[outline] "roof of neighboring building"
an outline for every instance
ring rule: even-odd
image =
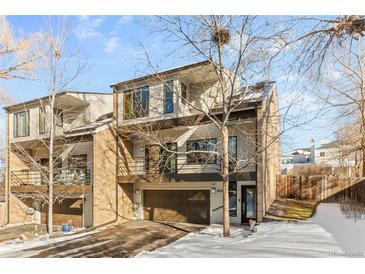
[[[48,96],[44,96],[42,97],[33,99],[19,103],[7,106],[2,109],[8,110],[12,108],[15,108],[23,106],[23,105],[37,102],[40,100],[45,100],[50,97]],[[112,95],[112,93],[97,92],[71,91],[65,91],[56,94],[57,97],[64,95],[81,94],[90,94],[107,95]]]
[[[87,131],[92,131],[96,129],[109,123],[113,122],[113,114],[112,112],[103,115],[96,119],[96,121],[88,123],[89,124],[84,125],[65,131],[66,134],[76,134],[81,133]]]
[[[264,82],[260,82],[255,84],[248,87],[247,92],[243,95],[247,98],[242,99],[240,94],[235,94],[233,98],[238,98],[236,99],[232,99],[235,100],[241,100],[243,101],[238,105],[236,106],[234,111],[239,111],[240,109],[244,109],[248,107],[254,107],[263,102],[274,88],[276,83],[275,81],[266,81]],[[211,111],[218,112],[222,110],[222,104],[217,104]],[[243,91],[247,88],[245,87],[241,89]]]
[[[339,144],[338,141],[334,141],[327,143],[323,144],[319,147],[316,149],[323,149],[334,148],[338,148]]]
[[[146,80],[151,79],[155,77],[159,77],[163,76],[180,71],[200,66],[206,66],[212,63],[209,59],[204,61],[190,64],[173,68],[169,69],[159,72],[151,74],[136,78],[116,83],[111,84],[110,87],[114,87],[129,84]]]

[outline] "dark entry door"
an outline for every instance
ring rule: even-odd
[[[244,223],[248,223],[249,219],[257,220],[256,219],[256,187],[254,186],[242,186],[241,193],[242,208],[241,213],[241,222]]]

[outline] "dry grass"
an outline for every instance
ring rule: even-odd
[[[334,167],[326,165],[314,164],[305,164],[301,165],[297,165],[292,169],[288,171],[288,175],[308,176],[327,175],[338,175],[347,177],[350,173],[355,176],[358,172],[358,170],[354,167],[348,167],[342,166]],[[350,171],[349,169],[351,169],[351,172]]]
[[[266,213],[265,219],[274,220],[284,220],[289,221],[287,220],[294,221],[305,220],[313,216],[315,212],[316,207],[317,203],[310,201],[302,201],[291,199],[277,198],[270,207]]]

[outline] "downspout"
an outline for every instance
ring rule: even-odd
[[[5,170],[6,168],[5,175],[6,176],[5,183],[5,194],[6,218],[5,224],[9,224],[10,222],[10,174],[10,170],[9,165],[10,161],[9,150],[9,143],[10,145],[9,138],[10,140],[9,135],[10,134],[9,127],[9,113],[7,109],[6,112],[6,159]]]
[[[112,110],[116,112],[112,114],[116,116],[114,117],[116,121],[115,128],[115,133],[116,139],[115,137],[116,147],[116,157],[115,176],[115,182],[116,194],[115,192],[116,198],[116,212],[115,221],[119,220],[118,219],[119,213],[118,184],[118,171],[119,151],[119,146],[118,148],[119,143],[118,124],[119,121],[118,116],[119,111],[118,110],[118,93],[114,86],[113,89],[113,100],[115,100],[115,109]],[[114,104],[113,103],[113,108],[114,108]],[[115,97],[114,95],[115,93]]]
[[[258,165],[257,161],[258,157],[257,151],[258,153],[257,145],[258,147],[258,117],[257,106],[255,106],[255,154],[256,159],[255,163],[256,177],[256,213],[256,222],[258,218],[258,186],[257,188],[258,182]]]

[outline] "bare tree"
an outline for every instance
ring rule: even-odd
[[[198,118],[194,118],[186,124],[192,127],[199,125],[205,118],[205,123],[213,124],[218,132],[219,142],[208,142],[202,145],[205,149],[195,149],[185,152],[179,152],[167,145],[171,140],[163,134],[159,123],[140,123],[129,125],[123,133],[125,138],[144,140],[162,149],[163,157],[155,163],[159,170],[169,162],[168,160],[181,154],[191,157],[199,156],[200,163],[204,165],[214,159],[218,159],[223,183],[223,202],[224,236],[230,236],[229,197],[229,178],[232,173],[240,170],[250,164],[256,163],[258,154],[266,149],[256,143],[256,131],[240,128],[238,135],[243,136],[245,140],[253,145],[247,145],[245,153],[237,158],[229,153],[229,130],[234,124],[229,120],[235,110],[253,101],[257,95],[269,82],[263,83],[252,87],[250,83],[259,79],[266,79],[269,74],[271,61],[281,44],[283,32],[277,32],[270,28],[265,19],[252,16],[169,16],[158,18],[157,30],[163,32],[168,35],[168,40],[176,45],[174,52],[193,60],[208,60],[208,68],[200,77],[201,90],[211,89],[209,93],[197,104],[182,95],[180,87],[172,86],[158,73],[158,67],[152,60],[151,56],[146,52],[147,67],[151,70],[156,82],[162,83],[164,88],[168,88],[191,111],[197,114]],[[269,136],[266,145],[269,146],[278,140],[280,133],[275,133],[275,136]],[[274,117],[266,117],[278,121],[279,110],[275,110]],[[208,79],[207,75],[214,75],[215,83]],[[222,147],[222,151],[218,151],[218,147]]]
[[[62,169],[61,163],[69,144],[73,141],[71,137],[67,137],[64,133],[62,128],[63,120],[72,115],[73,112],[78,110],[58,102],[57,97],[63,92],[70,90],[85,69],[85,64],[81,63],[79,60],[77,51],[70,51],[68,47],[68,26],[63,18],[47,19],[47,36],[42,49],[44,53],[40,61],[42,66],[39,76],[45,83],[45,89],[49,96],[39,99],[40,109],[40,123],[42,123],[43,133],[38,138],[41,147],[46,149],[48,156],[48,161],[45,163],[39,162],[34,154],[20,144],[13,144],[12,149],[23,162],[39,175],[39,180],[48,187],[47,192],[40,189],[36,193],[37,198],[48,205],[47,226],[49,234],[53,234],[53,204],[57,201],[61,201],[69,196],[70,187],[66,186],[55,194],[54,189],[55,183],[59,184],[67,180],[67,174],[61,174],[61,176],[66,176],[66,178],[58,178]],[[74,168],[79,164],[75,163]],[[80,179],[81,184],[84,181]],[[23,107],[27,110],[26,106]]]
[[[45,38],[44,34],[40,32],[31,34],[27,36],[23,36],[20,32],[15,34],[5,16],[0,16],[0,80],[19,79],[34,79],[34,73],[38,66],[37,62],[39,61],[42,56],[43,52],[40,48]],[[0,103],[7,103],[8,99],[8,96],[4,90],[0,90]]]
[[[365,41],[363,37],[356,37],[358,38],[350,43],[343,42],[341,47],[332,48],[329,54],[327,62],[323,68],[322,72],[318,78],[318,88],[315,93],[327,105],[337,111],[334,120],[339,123],[344,122],[351,124],[352,131],[358,133],[350,139],[349,138],[348,143],[352,143],[350,150],[353,152],[359,151],[362,159],[362,169],[360,173],[365,176],[365,167],[364,163],[365,157],[365,56],[364,51]],[[353,139],[358,138],[358,142]]]
[[[281,22],[286,28],[288,35],[283,40],[284,46],[280,49],[289,51],[293,56],[288,64],[288,71],[298,74],[298,75],[308,73],[312,80],[317,80],[318,75],[321,74],[323,66],[328,62],[331,55],[332,50],[357,41],[359,37],[363,37],[365,33],[365,16],[355,15],[347,15],[343,16],[297,16],[283,19]]]

